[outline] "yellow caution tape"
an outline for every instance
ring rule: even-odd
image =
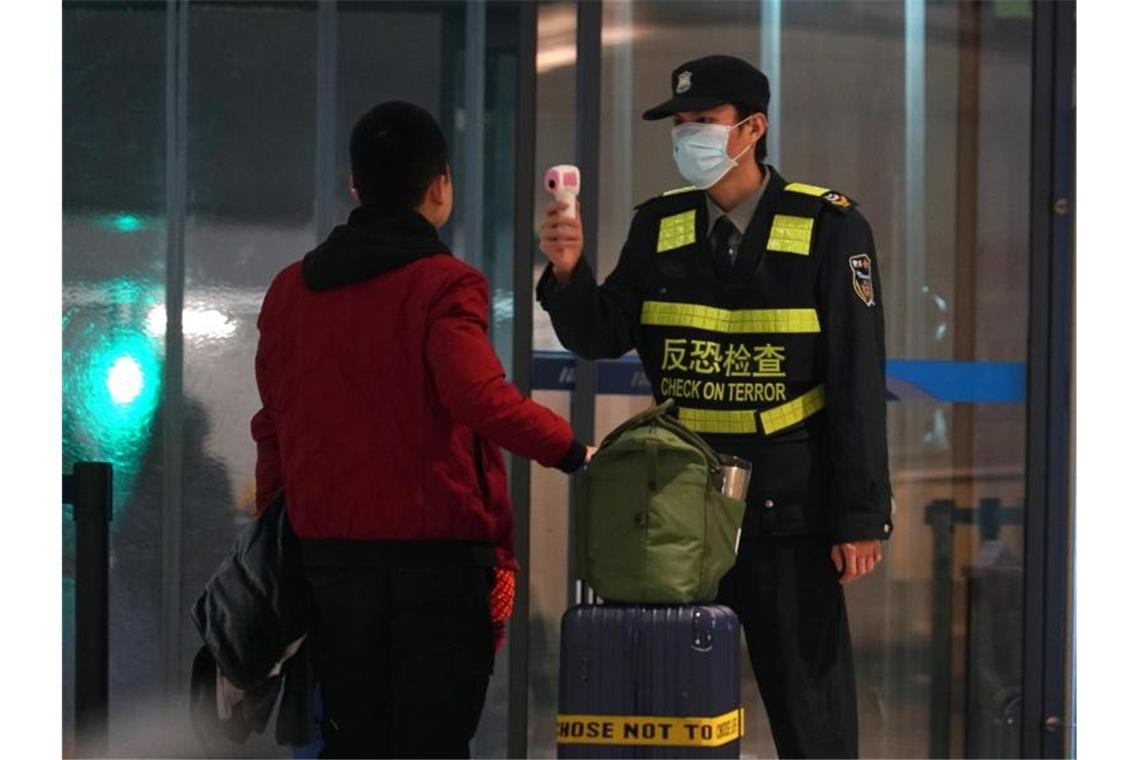
[[[716,717],[634,716],[604,715],[556,715],[555,740],[561,744],[715,747],[730,743],[744,736],[744,709],[740,708]]]
[[[819,333],[821,329],[817,311],[813,308],[793,309],[751,309],[729,310],[696,304],[672,302],[644,301],[642,309],[640,324],[656,326],[689,328],[728,334],[777,333]]]

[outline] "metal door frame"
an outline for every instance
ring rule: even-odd
[[[1072,709],[1065,686],[1072,678],[1071,648],[1072,636],[1072,408],[1074,333],[1075,18],[1075,3],[1071,0],[1033,4],[1033,34],[1030,213],[1030,309],[1027,378],[1027,443],[1022,695],[1022,756],[1051,758],[1074,755]]]

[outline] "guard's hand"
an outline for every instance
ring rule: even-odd
[[[590,463],[593,457],[598,451],[598,447],[592,446],[587,446],[586,449],[587,449],[584,464],[587,465]]]
[[[545,219],[540,229],[540,249],[552,264],[554,273],[560,282],[566,282],[581,257],[583,244],[580,203],[575,199],[577,210],[575,217],[571,219],[563,215],[564,210],[568,208],[567,204],[555,201],[547,205]]]
[[[839,582],[844,585],[848,584],[870,573],[882,559],[882,548],[881,541],[877,539],[844,543],[833,546],[831,553],[831,558],[837,570],[841,575]]]

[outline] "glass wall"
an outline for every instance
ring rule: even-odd
[[[201,643],[186,613],[253,510],[254,450],[248,422],[259,406],[253,371],[260,301],[274,274],[306,253],[350,212],[348,134],[356,119],[379,101],[403,98],[435,113],[449,140],[456,191],[455,212],[443,235],[456,254],[487,273],[493,296],[493,339],[506,367],[510,368],[518,11],[512,2],[280,2],[64,3],[64,469],[80,458],[115,464],[115,514],[112,549],[111,751],[125,756],[284,755],[270,737],[254,737],[243,746],[206,746],[188,729],[185,701],[191,660]],[[175,283],[184,302],[180,355],[182,394],[176,398],[162,388],[167,333],[165,281],[176,252],[184,253],[185,274]],[[64,510],[64,742],[71,747],[74,663],[73,528]],[[505,756],[507,657],[501,652],[474,750],[479,756]],[[176,471],[163,468],[164,431],[179,459]],[[184,235],[168,241],[167,216],[184,219]],[[179,111],[179,98],[185,101],[185,131],[166,129]],[[173,514],[181,530],[164,538],[161,524]],[[164,560],[174,562],[174,588],[163,584]],[[163,627],[164,604],[178,616]],[[184,64],[168,39],[185,46]],[[175,169],[185,159],[184,184]]]
[[[528,730],[528,756],[553,756],[555,715],[557,707],[561,617],[568,605],[569,563],[570,484],[563,473],[531,464],[531,577]],[[540,176],[534,178],[534,228],[537,232],[551,197],[541,186],[540,177],[548,166],[575,162],[577,70],[576,66],[577,4],[573,2],[550,2],[539,5],[536,53],[536,100],[535,167]],[[533,300],[525,306],[534,310],[533,347],[539,353],[561,350],[547,313]],[[570,419],[570,392],[537,386],[532,398]],[[533,253],[533,284],[536,285],[547,260],[538,248],[536,231]]]
[[[890,452],[896,502],[895,527],[884,565],[847,592],[857,659],[862,752],[875,756],[1010,756],[1018,753],[1025,430],[1024,382],[1028,307],[1028,226],[1031,8],[1028,3],[784,2],[776,0],[706,3],[607,0],[604,4],[600,226],[597,274],[604,277],[614,266],[636,203],[684,183],[672,166],[669,124],[642,122],[640,112],[669,96],[669,72],[684,61],[716,52],[741,56],[762,68],[773,83],[768,161],[791,179],[837,188],[855,198],[874,228],[886,292]],[[551,4],[539,40],[539,169],[573,155],[573,14],[570,5]],[[771,756],[775,751],[751,673],[745,668],[741,681],[748,718],[747,756]],[[597,397],[597,438],[650,402],[644,389]],[[566,543],[551,532],[560,527],[566,489],[552,483],[550,493],[536,489],[536,511],[554,512],[532,537],[556,548]],[[557,550],[543,557],[542,594],[566,598],[565,555]],[[532,704],[532,750],[539,755],[554,753],[546,705]],[[535,341],[539,362],[557,360],[560,347],[544,312],[537,311]],[[549,636],[552,614],[535,610],[535,635]],[[547,670],[534,670],[531,685],[543,693],[549,687]],[[545,391],[568,407],[568,392]],[[617,366],[602,362],[599,383]]]
[[[133,708],[122,695],[152,695],[161,685],[159,650],[161,547],[163,334],[150,317],[164,302],[166,263],[165,173],[166,9],[161,4],[109,3],[71,6],[63,16],[63,230],[62,367],[63,387],[62,464],[65,473],[78,460],[108,461],[114,466],[114,513],[111,528],[110,626],[111,690],[117,697],[111,704],[112,742]],[[63,745],[65,755],[74,753],[74,526],[69,505],[63,511]]]
[[[316,241],[314,213],[316,152],[317,69],[316,3],[189,4],[187,95],[187,183],[183,333],[183,361],[180,609],[189,610],[253,511],[255,448],[250,444],[249,419],[260,405],[251,366],[258,339],[257,318],[265,288],[277,272],[312,248]],[[188,616],[182,616],[178,644],[178,674],[189,673],[190,664],[202,641]],[[254,737],[244,748],[251,754],[281,752],[264,737]]]
[[[492,294],[492,338],[509,371],[515,308],[534,309],[533,345],[540,361],[565,359],[544,310],[512,299],[516,87],[519,5],[513,2],[64,2],[63,468],[80,459],[108,460],[116,466],[111,587],[111,742],[117,754],[282,754],[267,738],[239,747],[204,749],[186,728],[183,695],[198,636],[184,613],[251,513],[254,453],[247,422],[258,406],[252,368],[261,298],[273,274],[311,249],[349,210],[347,136],[354,119],[376,102],[401,97],[436,113],[449,140],[456,183],[456,212],[443,235],[455,252],[487,274]],[[686,60],[712,53],[732,53],[757,63],[772,79],[768,160],[790,179],[837,188],[857,200],[876,233],[887,313],[889,429],[897,527],[882,567],[847,592],[857,656],[862,752],[871,756],[1008,756],[1018,754],[1025,435],[1031,7],[1023,2],[817,1],[676,2],[604,0],[602,48],[599,275],[612,271],[636,203],[684,183],[672,164],[668,122],[641,122],[641,111],[668,96],[669,71]],[[560,618],[568,603],[569,486],[563,474],[531,466],[529,751],[535,757],[553,757]],[[567,0],[538,6],[535,160],[537,171],[575,157],[577,3]],[[506,652],[500,654],[474,754],[506,756]],[[64,743],[71,747],[74,528],[64,510]],[[751,673],[741,675],[748,721],[745,755],[772,756],[774,749]],[[596,398],[597,438],[650,402],[643,388]],[[536,384],[534,398],[569,417],[571,377]],[[185,304],[176,355],[167,356],[166,303]],[[140,719],[138,707],[170,698],[172,722]],[[534,180],[536,230],[548,199]],[[182,382],[176,398],[162,384],[169,367]],[[167,289],[167,272],[184,260],[185,273]],[[535,243],[532,257],[535,282],[545,262]],[[174,515],[181,530],[164,536],[162,525]]]
[[[684,61],[716,52],[747,58],[767,73],[773,84],[768,161],[790,179],[839,189],[857,200],[874,230],[886,293],[890,453],[896,503],[895,532],[886,546],[886,562],[872,575],[848,588],[848,603],[856,652],[862,752],[871,756],[1014,756],[1019,746],[1021,547],[1025,444],[1024,379],[1027,339],[1031,15],[1027,4],[992,2],[747,2],[687,3],[606,1],[603,35],[602,154],[599,271],[612,271],[636,203],[684,183],[672,164],[669,123],[641,121],[640,112],[669,96],[669,73]],[[741,678],[748,723],[745,754],[773,757],[774,747],[752,675],[746,666]],[[598,396],[598,437],[650,401],[643,395]]]

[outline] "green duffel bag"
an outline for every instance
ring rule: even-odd
[[[685,604],[714,601],[720,580],[735,562],[736,543],[746,504],[721,493],[723,477],[721,460],[706,442],[667,413],[673,401],[668,401],[636,416],[609,433],[590,462],[576,512],[578,557],[587,583],[607,602]]]

